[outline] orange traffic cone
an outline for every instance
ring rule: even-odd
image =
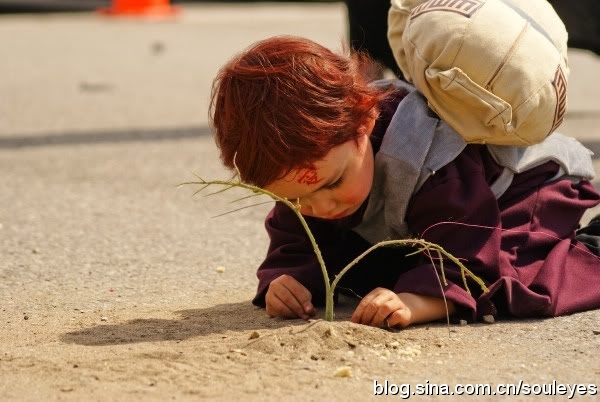
[[[159,18],[172,16],[178,12],[178,7],[175,7],[169,4],[171,0],[112,0],[112,4],[110,8],[100,10],[101,13],[109,15],[120,16],[138,16],[155,17]]]

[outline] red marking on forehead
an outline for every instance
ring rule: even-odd
[[[296,181],[300,184],[313,185],[318,183],[322,181],[323,179],[318,177],[318,174],[316,169],[312,168],[310,169],[303,169]]]

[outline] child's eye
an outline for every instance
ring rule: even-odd
[[[342,175],[334,182],[326,186],[325,188],[330,189],[334,189],[338,187],[342,184],[344,176]]]

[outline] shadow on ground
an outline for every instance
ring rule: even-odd
[[[303,327],[307,322],[300,319],[289,319],[269,318],[263,309],[253,306],[250,301],[237,303],[221,304],[206,308],[175,311],[179,318],[169,319],[147,318],[130,320],[122,323],[99,325],[76,331],[66,333],[60,337],[61,342],[86,346],[102,346],[165,341],[180,341],[202,336],[232,332],[245,332],[269,329],[274,330],[286,327]],[[439,330],[447,330],[449,338],[463,326],[453,324],[449,325],[443,320],[436,322],[414,326],[404,329],[390,329],[389,332],[399,332],[410,333],[410,339],[426,339],[439,336]],[[551,325],[558,319],[539,318],[537,319],[505,319],[492,326],[482,323],[469,324],[469,327],[492,328],[499,330],[507,325],[520,327],[524,324]],[[358,300],[342,296],[335,309],[337,322],[349,321]],[[323,318],[323,310],[319,309],[315,318]],[[570,328],[568,326],[563,329],[568,333]],[[438,329],[430,332],[429,329]]]
[[[66,333],[60,337],[62,342],[90,346],[116,345],[121,344],[164,341],[183,340],[195,337],[223,333],[229,331],[238,332],[265,329],[275,329],[284,327],[305,325],[306,321],[299,319],[289,319],[269,318],[264,309],[255,306],[249,301],[236,303],[221,304],[206,308],[183,310],[173,312],[180,318],[170,319],[147,318],[131,320],[117,324],[106,324]],[[336,320],[349,320],[357,303],[357,299],[341,296],[335,308]],[[324,314],[324,309],[318,309],[314,318],[322,318]]]
[[[202,309],[181,310],[174,313],[181,318],[171,319],[135,319],[123,323],[100,325],[67,333],[61,336],[62,342],[90,346],[97,346],[147,342],[182,340],[202,336],[232,331],[236,332],[263,329],[273,329],[293,325],[300,325],[306,322],[301,320],[270,319],[263,310],[253,306],[249,301],[240,303],[222,304]]]

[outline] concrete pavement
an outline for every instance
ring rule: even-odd
[[[236,52],[258,39],[277,34],[304,35],[333,48],[340,48],[345,36],[345,9],[341,3],[304,5],[255,3],[251,4],[204,5],[188,6],[178,18],[171,21],[156,22],[128,19],[107,19],[94,14],[68,14],[3,16],[0,25],[0,54],[4,55],[0,69],[3,98],[0,107],[0,136],[6,136],[139,128],[157,128],[206,125],[208,97],[212,80],[220,66]]]

